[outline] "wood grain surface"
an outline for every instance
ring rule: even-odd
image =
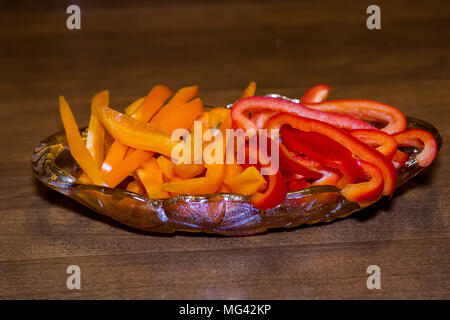
[[[450,1],[375,1],[381,7],[382,29],[371,31],[366,28],[366,9],[373,1],[276,1],[216,2],[179,0],[169,3],[132,1],[127,5],[114,1],[91,2],[78,0],[82,14],[82,30],[72,32],[66,28],[66,1],[2,2],[0,9],[0,298],[5,299],[295,299],[343,298],[358,299],[450,298],[450,146]],[[80,126],[88,123],[90,98],[97,90],[110,89],[112,106],[122,107],[144,94],[157,82],[176,88],[191,84],[200,85],[200,95],[208,105],[224,105],[237,98],[249,80],[257,81],[259,94],[276,92],[295,97],[316,83],[328,83],[332,88],[332,98],[363,98],[379,100],[397,107],[406,114],[433,123],[443,135],[444,145],[435,164],[397,191],[392,201],[384,201],[348,218],[328,224],[269,232],[259,236],[232,238],[185,233],[167,236],[137,232],[118,224],[39,184],[32,175],[29,158],[38,140],[62,129],[57,107],[57,95],[64,94],[73,108]],[[70,264],[81,267],[81,290],[68,290],[66,269]],[[380,265],[382,290],[367,290],[368,265]]]

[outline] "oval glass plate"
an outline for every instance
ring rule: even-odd
[[[69,152],[66,137],[63,131],[43,139],[36,147],[32,156],[32,168],[37,179],[49,187],[68,196],[95,211],[136,229],[161,233],[171,233],[178,231],[213,233],[231,236],[245,236],[261,233],[272,228],[288,228],[306,224],[314,224],[320,222],[330,222],[337,218],[342,218],[362,209],[358,204],[347,200],[342,196],[338,188],[331,186],[314,186],[295,192],[288,193],[284,203],[273,209],[261,211],[252,206],[246,196],[225,193],[200,196],[179,195],[168,199],[156,200],[122,189],[105,187],[81,183],[70,174],[75,164]],[[410,148],[406,151],[410,157],[403,167],[398,170],[398,187],[419,173],[424,168],[418,167],[415,157],[417,150]],[[419,128],[431,132],[436,139],[439,150],[443,142],[439,133],[431,124],[413,118],[408,118],[408,128]],[[85,139],[86,129],[79,130]]]

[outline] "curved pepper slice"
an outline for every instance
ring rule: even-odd
[[[340,129],[326,123],[312,119],[297,117],[286,114],[280,114],[271,118],[267,124],[267,129],[281,128],[284,124],[288,124],[297,130],[317,132],[330,137],[348,149],[360,159],[370,163],[379,168],[383,174],[384,184],[383,195],[392,195],[395,187],[397,177],[392,162],[379,152],[367,145],[361,142],[351,135]]]
[[[342,172],[343,175],[347,177],[350,183],[359,182],[364,176],[364,172],[357,160],[349,150],[331,138],[316,132],[305,132],[294,129],[288,126],[281,126],[281,135],[283,143],[288,149],[297,153],[303,154],[316,161],[328,167],[337,169]]]
[[[382,193],[383,189],[383,177],[381,171],[375,166],[367,162],[361,161],[361,164],[365,172],[369,175],[369,179],[367,182],[363,182],[355,184],[348,184],[341,192],[347,200],[357,202],[361,207],[365,207],[377,201],[380,197]]]
[[[251,202],[253,206],[261,210],[267,210],[276,207],[284,201],[287,191],[286,185],[280,170],[276,174],[265,176],[268,181],[268,187],[264,193],[257,192],[251,196]]]
[[[433,136],[430,132],[424,130],[418,129],[409,129],[395,135],[394,134],[394,138],[397,142],[399,146],[412,146],[418,148],[422,148],[422,151],[415,157],[420,167],[426,167],[430,165],[433,161],[436,156],[437,152],[437,144]]]
[[[214,193],[219,190],[222,184],[223,177],[225,173],[225,166],[222,164],[212,164],[206,166],[207,169],[204,177],[194,178],[181,180],[163,184],[161,189],[168,191],[172,193],[183,194],[189,194],[198,195]]]
[[[311,178],[315,179],[319,179],[323,176],[319,171],[311,170],[309,165],[301,161],[301,159],[295,157],[283,144],[279,144],[279,152],[280,150],[279,156],[280,166],[282,171],[288,171],[294,173],[299,174],[305,177],[306,179]]]
[[[250,116],[250,120],[253,121],[257,129],[264,128],[264,127],[266,123],[271,117],[277,113],[278,112],[255,112]]]
[[[114,138],[121,143],[136,149],[151,151],[170,156],[172,149],[178,142],[171,139],[170,135],[145,122],[139,121],[117,111],[111,109],[105,106],[96,106],[96,112],[103,125]]]
[[[394,107],[377,101],[354,99],[350,100],[330,100],[318,103],[303,103],[308,107],[317,110],[328,112],[331,114],[338,114],[345,115],[371,121],[383,122],[387,122],[387,126],[386,126],[380,130],[390,134],[398,133],[406,129],[406,119],[403,113]],[[361,128],[351,128],[354,129],[363,129]]]
[[[326,168],[328,169],[322,169],[318,171],[323,175],[323,177],[313,182],[312,181],[312,185],[328,185],[337,186],[342,177],[342,176],[338,171],[331,169]]]
[[[313,87],[306,91],[300,99],[301,103],[316,103],[324,101],[328,96],[330,90],[329,86],[328,86],[324,84],[320,84]]]
[[[319,120],[342,128],[351,129],[376,129],[374,126],[362,120],[345,115],[334,114],[309,108],[299,103],[294,102],[279,98],[254,96],[242,99],[235,103],[232,108],[232,117],[234,125],[239,128],[245,129],[256,129],[255,123],[246,116],[251,112],[268,111],[286,113],[295,116],[299,116]]]
[[[361,129],[359,130],[352,130],[350,133],[357,138],[363,142],[372,146],[378,151],[384,155],[388,158],[392,159],[397,150],[397,143],[395,139],[390,135],[384,132],[377,130],[373,130]]]
[[[405,164],[409,157],[409,155],[399,150],[397,150],[392,160],[394,166],[396,170],[397,170]]]

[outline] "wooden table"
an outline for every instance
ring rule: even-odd
[[[333,223],[273,232],[258,236],[237,238],[184,234],[165,236],[137,232],[122,226],[39,184],[32,175],[29,156],[40,139],[62,128],[57,108],[57,95],[64,94],[73,108],[78,122],[85,126],[88,122],[90,97],[97,91],[109,88],[113,106],[122,107],[146,93],[153,84],[162,83],[175,88],[190,84],[200,84],[202,98],[210,105],[224,105],[238,97],[249,80],[257,81],[259,95],[274,92],[296,97],[316,83],[330,84],[333,98],[363,98],[379,100],[400,108],[404,113],[433,123],[448,143],[450,136],[450,43],[447,38],[450,22],[450,1],[376,1],[381,8],[382,30],[367,30],[366,23],[368,1],[316,1],[312,3],[257,1],[216,3],[179,1],[171,5],[133,1],[127,7],[105,2],[95,5],[80,1],[82,17],[81,30],[67,30],[66,9],[62,1],[1,4],[0,13],[0,151],[0,298],[25,299],[125,299],[238,298],[253,299],[356,298],[361,299],[450,298],[450,168],[450,147],[445,144],[435,164],[395,193],[395,198]],[[368,265],[378,265],[381,269],[382,290],[369,290],[366,286]],[[70,264],[81,267],[81,290],[68,290],[66,269]]]

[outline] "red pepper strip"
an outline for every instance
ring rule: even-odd
[[[392,160],[394,166],[396,170],[397,170],[404,165],[409,157],[409,155],[399,150],[397,150]]]
[[[312,159],[317,161],[326,166],[337,169],[342,172],[344,176],[348,177],[350,183],[355,183],[361,181],[364,176],[364,172],[358,162],[358,161],[349,150],[331,138],[316,132],[303,132],[288,126],[281,126],[281,135],[283,143],[289,150],[299,153],[304,154]]]
[[[306,178],[320,179],[322,176],[322,174],[316,171],[314,171],[308,168],[295,159],[293,155],[284,145],[280,144],[280,155],[279,153],[280,167],[285,171],[289,171],[298,174],[300,174]]]
[[[381,130],[389,134],[393,134],[401,132],[406,129],[406,119],[403,113],[399,110],[389,105],[380,102],[368,100],[330,100],[319,103],[304,103],[305,106],[318,110],[335,114],[347,115],[361,119],[372,121],[387,122],[388,124]]]
[[[349,132],[354,136],[363,142],[376,148],[376,150],[383,154],[388,158],[392,159],[397,150],[397,143],[395,139],[387,133],[376,130],[372,130],[363,129],[359,130],[354,130]]]
[[[257,129],[264,128],[264,127],[266,123],[272,116],[276,114],[276,112],[256,112],[258,113],[254,113],[250,116],[250,120],[254,122]]]
[[[362,182],[357,184],[348,184],[341,192],[346,199],[350,201],[357,202],[361,207],[365,207],[377,201],[380,197],[382,193],[383,189],[383,177],[381,171],[375,166],[367,162],[361,161],[361,164],[365,172],[370,176],[370,180],[366,182]]]
[[[432,134],[427,131],[419,129],[409,129],[395,135],[393,135],[399,146],[412,146],[418,148],[422,148],[422,151],[415,157],[420,167],[426,167],[430,165],[433,161],[437,153],[437,144]]]
[[[342,177],[342,175],[338,172],[332,169],[325,169],[318,171],[323,174],[323,177],[313,182],[312,185],[330,185],[337,186]]]
[[[258,209],[265,210],[273,208],[277,206],[283,202],[285,198],[287,191],[286,184],[284,179],[280,170],[279,170],[274,174],[264,176],[267,182],[267,188],[263,193],[259,192],[254,193],[251,197],[251,204]],[[250,161],[250,155],[255,152],[250,152],[250,148],[254,146],[246,143],[246,145],[240,148],[244,147],[246,152],[246,164],[242,165],[245,168],[252,165],[259,169],[264,162],[264,166],[271,167],[271,159],[265,158],[261,158],[265,155],[258,150],[256,150],[258,159],[251,159],[253,160],[257,160],[258,163],[255,165],[247,163]],[[267,146],[268,148],[272,146],[272,139],[266,136],[267,142]],[[271,151],[269,148],[268,153],[268,157],[271,157]]]
[[[263,210],[267,210],[276,207],[284,201],[287,191],[286,185],[280,170],[276,174],[265,176],[268,181],[268,185],[267,190],[263,193],[257,192],[251,196],[251,201],[252,205],[258,209]]]
[[[376,129],[374,126],[362,120],[345,115],[334,114],[309,108],[301,104],[279,98],[254,96],[242,99],[236,102],[231,109],[231,114],[235,127],[245,129],[257,129],[255,123],[246,116],[251,112],[270,111],[286,113],[295,116],[299,116],[319,120],[346,129]]]
[[[290,181],[287,183],[288,189],[290,192],[296,191],[309,187],[311,184],[307,181],[305,179],[301,179],[299,180],[294,180]]]
[[[324,101],[328,96],[330,89],[327,85],[323,84],[319,84],[311,88],[304,93],[300,100],[303,103],[316,103]]]
[[[380,169],[383,175],[384,183],[383,195],[392,195],[394,190],[397,177],[396,176],[396,172],[391,161],[371,147],[361,142],[346,132],[340,129],[326,123],[312,119],[297,117],[285,114],[280,114],[273,117],[268,121],[267,126],[268,129],[273,129],[282,127],[284,124],[288,124],[297,129],[310,132],[317,132],[332,138],[339,143],[348,149],[359,158],[374,165]]]

